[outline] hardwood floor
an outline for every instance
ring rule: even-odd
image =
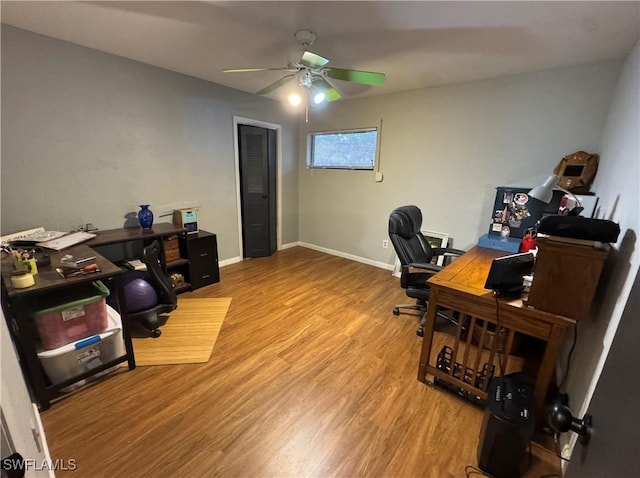
[[[421,339],[415,335],[416,317],[391,315],[392,305],[409,301],[391,272],[297,246],[262,259],[251,259],[221,269],[221,282],[179,297],[232,297],[231,304],[209,363],[142,367],[130,372],[123,370],[54,404],[42,416],[52,458],[77,461],[77,472],[57,472],[57,476],[120,477],[464,477],[465,465],[475,465],[482,411],[446,393],[416,381]],[[527,477],[557,472],[559,468],[534,455]]]

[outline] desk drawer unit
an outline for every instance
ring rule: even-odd
[[[192,290],[208,285],[219,282],[219,273],[217,247],[217,238],[215,234],[200,230],[197,234],[189,234],[186,240],[188,258],[190,265],[190,279]]]

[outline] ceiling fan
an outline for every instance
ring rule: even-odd
[[[294,78],[297,79],[298,86],[306,92],[309,100],[316,104],[326,101],[335,101],[342,97],[341,93],[330,83],[330,79],[352,82],[373,86],[380,86],[384,84],[386,78],[384,73],[361,71],[327,66],[329,60],[307,50],[315,41],[316,37],[315,33],[306,29],[295,32],[295,39],[305,48],[300,60],[282,68],[245,68],[224,70],[224,73],[236,73],[270,71],[285,71],[289,73],[278,80],[266,86],[255,94],[267,95],[284,85]],[[290,96],[289,100],[292,104],[299,103],[303,100],[298,96],[297,101]]]

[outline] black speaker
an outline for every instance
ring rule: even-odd
[[[520,476],[526,462],[527,452],[534,430],[535,422],[531,408],[532,394],[532,387],[521,374],[513,374],[493,379],[489,386],[487,401],[484,414],[477,453],[478,465],[480,469],[498,478],[516,478]]]
[[[620,233],[620,229],[618,224],[608,220],[595,219],[578,216],[570,216],[550,215],[541,219],[538,228],[539,233],[569,238],[612,243],[616,242]]]

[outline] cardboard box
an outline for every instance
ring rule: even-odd
[[[187,230],[187,233],[197,233],[198,231],[197,213],[198,209],[193,208],[174,209],[173,221],[174,225],[181,227]]]

